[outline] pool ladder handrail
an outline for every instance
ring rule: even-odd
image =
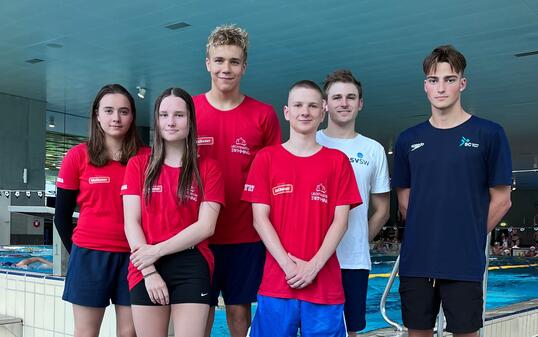
[[[387,323],[394,327],[396,331],[401,332],[404,330],[403,326],[392,320],[388,316],[386,312],[386,301],[399,269],[400,256],[398,255],[384,291],[380,303],[380,311],[383,318]],[[483,279],[483,304],[482,323],[483,327],[479,331],[479,336],[484,337],[485,331],[484,327],[485,325],[486,296],[487,290],[488,273],[489,263],[489,249],[491,238],[491,233],[488,233],[486,241],[485,251],[486,263]],[[438,317],[436,328],[438,337],[442,337],[444,328],[444,314],[441,306]]]

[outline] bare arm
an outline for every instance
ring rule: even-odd
[[[149,266],[163,256],[182,251],[194,246],[209,237],[213,235],[220,208],[220,204],[213,202],[202,202],[199,209],[198,216],[198,220],[169,239],[155,245],[150,245],[144,244],[138,247],[133,253],[131,258],[133,265],[140,270]]]
[[[280,240],[269,218],[270,206],[265,204],[257,203],[252,203],[253,210],[254,226],[265,246],[270,253],[277,262],[286,275],[286,280],[296,275],[295,274],[296,265],[290,258],[282,245]]]
[[[406,219],[407,215],[408,204],[409,202],[410,188],[397,188],[398,205],[399,209],[400,212],[404,220]]]
[[[385,223],[388,221],[390,213],[390,191],[385,193],[378,193],[370,195],[370,206],[373,210],[373,212],[369,219],[368,224],[368,239],[370,243],[379,232]]]
[[[298,271],[296,276],[288,280],[288,284],[293,288],[303,288],[312,283],[312,282],[331,256],[335,253],[336,249],[347,229],[349,212],[350,206],[348,205],[335,206],[335,214],[332,222],[320,248],[310,261],[304,261],[289,254],[290,258],[297,264]]]
[[[495,227],[501,220],[510,208],[511,206],[511,201],[510,197],[511,193],[511,186],[500,185],[490,188],[489,187],[490,200],[488,214],[487,227],[488,233],[495,228]]]

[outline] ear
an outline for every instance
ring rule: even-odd
[[[242,75],[244,75],[247,69],[247,62],[245,62],[247,61],[243,62],[242,71]]]
[[[363,98],[360,98],[359,101],[358,107],[358,111],[361,111],[363,107],[364,102]]]
[[[463,92],[466,88],[467,84],[467,80],[464,76],[462,79],[461,77],[460,84],[460,92]]]
[[[206,57],[205,60],[206,68],[209,73],[210,71],[210,61],[208,57]]]
[[[284,116],[287,121],[289,121],[290,120],[289,115],[289,110],[288,106],[285,105],[283,108]]]
[[[425,78],[424,83],[424,90],[427,94],[427,81]]]
[[[326,100],[324,99],[322,99],[322,112],[321,121],[324,121],[325,116],[328,110],[328,105]]]

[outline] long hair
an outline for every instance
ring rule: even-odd
[[[90,135],[87,143],[89,159],[91,164],[98,167],[106,165],[110,158],[106,149],[105,136],[104,132],[97,119],[100,101],[106,94],[121,94],[126,97],[130,104],[131,112],[133,115],[133,119],[129,128],[123,139],[121,149],[121,155],[119,160],[121,164],[126,165],[129,159],[137,153],[142,144],[141,139],[136,128],[136,106],[133,98],[127,90],[122,86],[118,84],[107,84],[100,89],[95,98],[91,107],[90,130]]]
[[[191,187],[195,188],[193,182],[195,180],[200,198],[203,196],[203,188],[199,171],[197,158],[198,154],[196,141],[197,139],[195,109],[192,97],[184,90],[180,88],[168,88],[162,92],[160,96],[156,99],[154,110],[154,123],[153,146],[149,162],[145,173],[144,194],[146,202],[149,203],[152,192],[152,187],[159,177],[165,156],[165,151],[164,143],[159,126],[159,112],[161,103],[163,99],[169,96],[179,97],[185,101],[187,107],[188,121],[188,134],[185,140],[185,150],[182,157],[182,168],[178,183],[177,195],[181,203],[185,202],[191,192]]]

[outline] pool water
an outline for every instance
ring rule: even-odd
[[[52,246],[35,246],[0,246],[0,268],[5,269],[23,271],[40,272],[38,273],[52,274],[53,270],[50,266],[37,262],[29,264],[25,267],[16,267],[15,264],[25,259],[33,257],[41,257],[52,262]]]

